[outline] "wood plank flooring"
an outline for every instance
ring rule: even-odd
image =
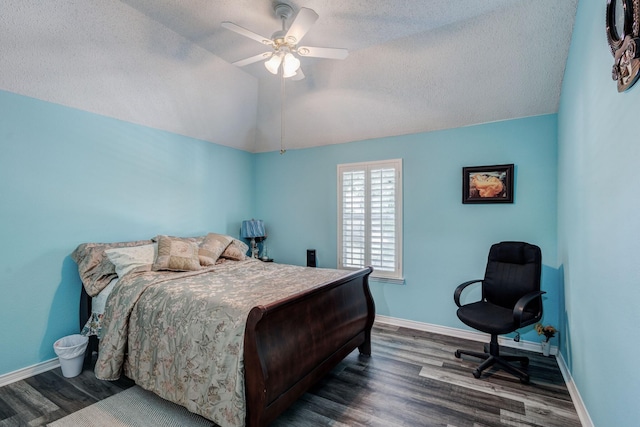
[[[580,426],[580,421],[554,357],[508,349],[505,353],[527,354],[530,358],[529,370],[532,384],[526,385],[503,371],[490,370],[477,380],[470,374],[480,361],[470,357],[455,359],[453,352],[459,348],[482,350],[484,344],[431,333],[376,324],[373,332],[372,357],[360,356],[356,350],[272,424],[276,427],[343,426],[445,426],[450,427],[513,426],[567,427]],[[126,378],[112,383],[94,379],[90,360],[80,376],[68,379],[63,377],[59,368],[0,388],[0,426],[42,426],[134,385]]]

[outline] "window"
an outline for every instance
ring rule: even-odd
[[[375,268],[372,276],[381,278],[402,280],[402,159],[384,161],[347,164],[338,165],[338,268],[349,269],[358,269],[369,265]]]

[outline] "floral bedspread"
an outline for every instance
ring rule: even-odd
[[[257,305],[263,305],[343,277],[350,272],[330,269],[309,268],[250,260],[226,263],[203,270],[182,273],[142,271],[129,273],[120,279],[108,299],[103,319],[99,355],[95,370],[96,376],[101,379],[116,380],[123,372],[140,386],[207,418],[222,426],[245,426],[245,407],[243,349],[246,320],[250,309]]]

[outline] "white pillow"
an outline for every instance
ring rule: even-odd
[[[116,272],[119,278],[136,268],[153,264],[157,250],[157,244],[149,244],[140,246],[116,248],[105,250],[105,252],[110,261],[115,265]]]

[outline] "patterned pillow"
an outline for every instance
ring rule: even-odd
[[[233,240],[233,238],[229,236],[212,233],[209,233],[204,239],[202,243],[200,244],[198,253],[200,265],[207,266],[215,265],[216,262],[221,255]]]
[[[151,270],[157,271],[161,270],[180,271],[192,271],[201,269],[198,254],[198,246],[194,241],[187,239],[157,235],[158,249],[157,256]]]
[[[241,261],[247,258],[246,254],[249,248],[245,243],[237,239],[233,239],[233,241],[227,247],[222,254],[221,257],[233,260]]]

